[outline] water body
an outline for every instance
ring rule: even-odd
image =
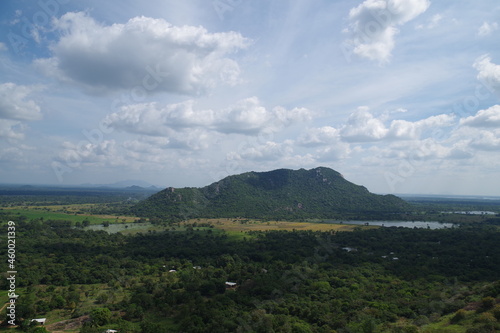
[[[432,221],[328,221],[328,223],[332,223],[339,224],[339,223],[353,225],[371,225],[387,227],[395,227],[416,228],[439,229],[443,229],[457,227],[459,226],[459,224],[451,223],[444,223]]]

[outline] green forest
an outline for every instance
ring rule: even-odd
[[[496,332],[500,327],[500,246],[500,234],[494,225],[478,224],[458,228],[438,230],[400,228],[359,229],[352,232],[276,231],[247,233],[239,237],[205,227],[190,228],[183,231],[150,232],[126,235],[101,231],[89,231],[41,219],[17,221],[17,261],[19,298],[17,302],[18,329],[27,332],[47,332],[46,327],[36,326],[29,319],[46,317],[50,319],[60,317],[76,324],[72,332],[100,332],[113,328],[121,332],[406,332]],[[4,211],[3,224],[19,216],[8,216]],[[8,290],[7,282],[4,278],[2,289]],[[227,286],[225,282],[234,282],[235,286]],[[5,248],[0,255],[7,256]]]
[[[0,254],[4,259],[1,300],[3,321],[0,330],[39,333],[49,332],[100,333],[110,330],[126,333],[198,332],[355,333],[486,333],[500,331],[500,205],[498,200],[422,197],[402,199],[371,194],[364,188],[348,182],[332,170],[321,169],[243,174],[195,191],[169,188],[156,194],[151,190],[82,189],[0,188],[0,224],[2,228]],[[318,199],[313,188],[324,186],[319,192],[327,201],[338,200],[348,209],[318,210],[318,218],[308,218],[316,208],[278,211],[283,220],[271,220],[271,215],[260,219],[248,219],[270,195],[275,198],[269,205],[285,205],[297,199],[307,208]],[[325,217],[337,222],[357,218],[453,222],[455,227],[442,229],[395,227],[349,226],[322,221]],[[16,269],[15,326],[10,325],[7,309],[10,300],[9,264]],[[352,193],[352,207],[365,203],[369,207],[380,199],[389,205],[376,210],[355,211],[341,195]],[[162,207],[164,215],[154,213],[154,202],[167,195],[183,197]],[[258,203],[241,212],[244,218],[233,218],[242,200]],[[7,244],[15,228],[15,255]],[[227,215],[226,219],[202,219],[196,215],[216,216]],[[31,321],[46,318],[44,326]],[[124,225],[119,231],[112,231],[114,225]],[[388,209],[395,202],[396,212]]]

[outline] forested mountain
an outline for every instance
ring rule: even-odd
[[[354,184],[348,181],[339,173],[331,169],[322,167],[309,170],[302,169],[298,170],[280,169],[267,172],[251,172],[230,176],[203,188],[168,188],[141,202],[133,208],[134,213],[140,216],[171,218],[213,217],[283,218],[335,218],[340,214],[349,213],[364,214],[394,212],[399,212],[408,209],[409,205],[401,199],[393,195],[377,195],[369,192],[365,187]]]

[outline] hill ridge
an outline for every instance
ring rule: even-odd
[[[205,187],[197,188],[167,188],[157,193],[135,206],[133,210],[137,215],[155,217],[181,219],[199,217],[230,217],[295,219],[306,218],[335,218],[345,213],[353,214],[382,213],[399,212],[408,208],[408,204],[403,200],[393,195],[379,195],[369,192],[366,187],[354,184],[346,180],[338,171],[325,167],[318,167],[309,170],[303,169],[296,170],[288,169],[279,169],[261,172],[252,171],[226,177]]]

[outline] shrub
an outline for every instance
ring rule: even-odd
[[[466,315],[466,311],[462,309],[459,309],[454,316],[450,319],[450,323],[452,324],[456,324],[462,320],[465,319]]]

